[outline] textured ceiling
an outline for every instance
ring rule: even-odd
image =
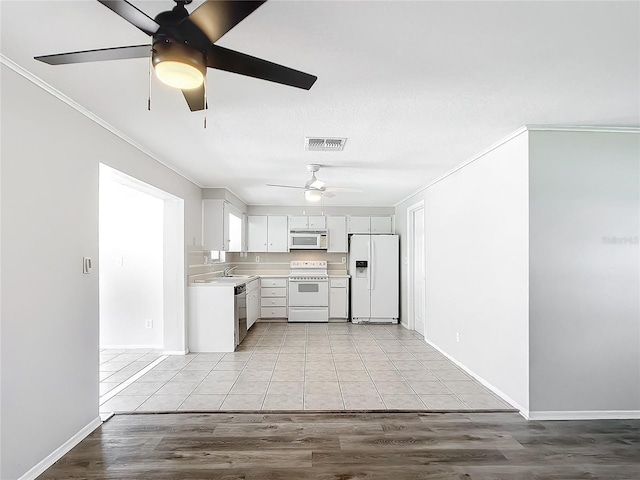
[[[330,186],[359,188],[361,192],[340,192],[325,204],[390,206],[525,124],[640,126],[640,2],[631,2],[337,1],[286,1],[269,0],[216,43],[319,76],[315,86],[306,91],[215,70],[209,70],[207,128],[203,128],[203,113],[190,113],[180,92],[152,81],[152,110],[147,112],[148,60],[138,59],[52,67],[33,60],[35,55],[146,43],[149,38],[96,1],[1,1],[1,54],[88,109],[168,165],[204,187],[227,187],[248,204],[279,205],[302,204],[301,192],[264,186],[268,183],[303,185],[310,176],[304,165],[316,162],[324,166],[317,175]],[[348,137],[344,152],[305,152],[304,136]],[[150,16],[173,7],[172,1],[131,1]],[[192,12],[201,2],[195,2],[187,8]]]

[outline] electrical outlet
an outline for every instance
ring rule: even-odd
[[[255,262],[258,263],[260,262],[260,258],[257,254],[255,257]]]
[[[145,322],[145,328],[149,329],[153,328],[153,320],[151,319],[146,319]]]
[[[456,332],[456,342],[459,343],[460,341],[460,336],[459,332]]]
[[[340,263],[345,264],[346,262],[346,257],[344,256],[342,257],[341,258],[342,262]]]

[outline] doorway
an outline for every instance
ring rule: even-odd
[[[184,263],[184,204],[183,200],[101,163],[99,174],[99,208],[100,380],[100,404],[104,403],[142,375],[168,353],[186,354]]]
[[[408,207],[407,212],[408,240],[408,263],[409,267],[408,272],[408,298],[409,326],[414,330],[426,338],[425,304],[426,288],[425,247],[425,233],[424,200],[417,203]]]

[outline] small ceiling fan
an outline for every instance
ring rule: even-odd
[[[97,0],[102,4],[152,38],[151,44],[117,47],[40,56],[34,59],[53,65],[150,57],[158,78],[170,86],[181,89],[191,111],[203,110],[206,106],[205,87],[204,81],[208,67],[308,90],[318,78],[300,71],[215,45],[216,41],[259,7],[266,1],[207,0],[190,14],[185,7],[193,0],[175,0],[176,6],[171,10],[162,12],[152,18],[126,0]]]
[[[310,173],[311,171],[311,178],[306,182],[304,186],[299,186],[275,184],[267,184],[267,186],[276,187],[298,189],[304,190],[305,200],[314,202],[320,200],[324,197],[331,198],[335,197],[334,191],[360,191],[359,189],[345,188],[326,187],[326,182],[317,179],[316,174],[321,167],[321,165],[315,164],[309,164],[305,166]]]

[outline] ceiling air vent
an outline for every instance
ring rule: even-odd
[[[305,150],[310,151],[342,151],[346,142],[347,138],[327,138],[309,137],[305,137]]]

